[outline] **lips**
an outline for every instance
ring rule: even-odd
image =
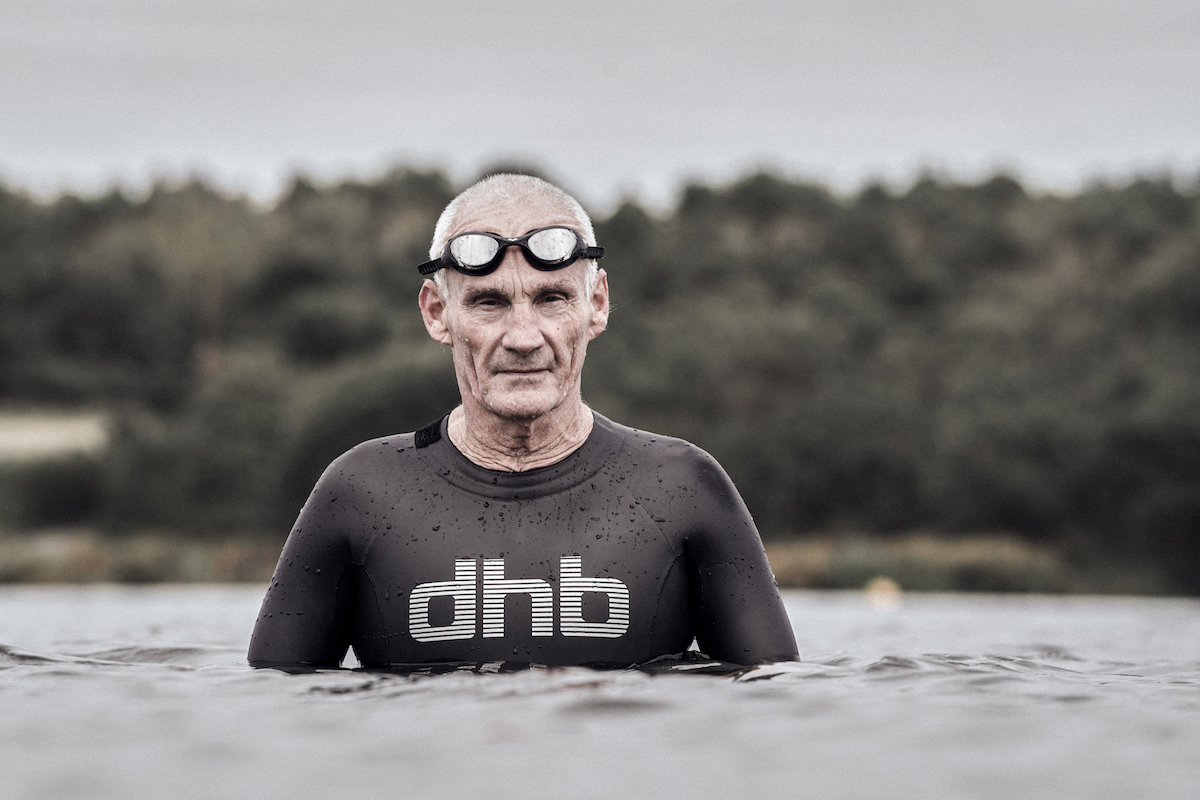
[[[529,374],[535,374],[550,371],[551,365],[540,366],[534,365],[512,365],[506,364],[493,367],[493,374],[514,374],[518,375]]]
[[[508,377],[516,379],[538,377],[545,374],[549,374],[547,370],[507,370],[495,374],[499,377]]]

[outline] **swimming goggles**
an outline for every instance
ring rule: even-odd
[[[528,263],[538,270],[552,271],[564,268],[581,258],[596,259],[603,257],[604,248],[586,245],[579,232],[564,226],[551,226],[537,229],[517,238],[505,238],[492,233],[472,231],[456,235],[449,240],[441,257],[417,266],[420,275],[430,275],[442,268],[451,267],[466,275],[481,276],[493,272],[500,264],[508,247],[517,246],[523,250]]]

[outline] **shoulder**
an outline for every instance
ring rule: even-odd
[[[417,451],[415,432],[409,432],[375,438],[361,443],[340,455],[326,467],[317,485],[317,490],[348,490],[386,480],[390,482],[402,480],[405,475],[417,476],[426,474]]]
[[[714,457],[701,448],[683,439],[628,427],[596,414],[596,423],[621,439],[621,453],[639,473],[654,474],[656,483],[668,489],[684,486],[714,488],[724,493],[733,487],[726,473]]]
[[[344,453],[332,462],[330,466],[336,466],[340,468],[370,466],[380,462],[392,463],[417,461],[416,432],[409,432],[380,437],[362,442]]]

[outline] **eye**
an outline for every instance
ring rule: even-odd
[[[553,304],[570,303],[575,295],[570,289],[560,286],[547,286],[538,297],[538,301],[542,303]]]
[[[484,294],[476,297],[470,300],[469,306],[483,310],[498,310],[505,306],[506,302],[503,298],[493,295]]]

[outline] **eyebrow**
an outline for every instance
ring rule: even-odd
[[[576,288],[569,282],[563,282],[544,285],[537,294],[542,295],[549,293],[555,293],[573,296],[578,293]]]
[[[470,288],[464,289],[461,302],[470,303],[485,297],[507,297],[506,292],[494,287],[484,287],[482,288]]]
[[[478,287],[464,289],[462,303],[471,303],[482,298],[493,297],[508,299],[508,293],[502,289],[495,287]],[[569,282],[557,282],[541,286],[536,296],[542,296],[555,293],[573,297],[578,294],[577,289]]]

